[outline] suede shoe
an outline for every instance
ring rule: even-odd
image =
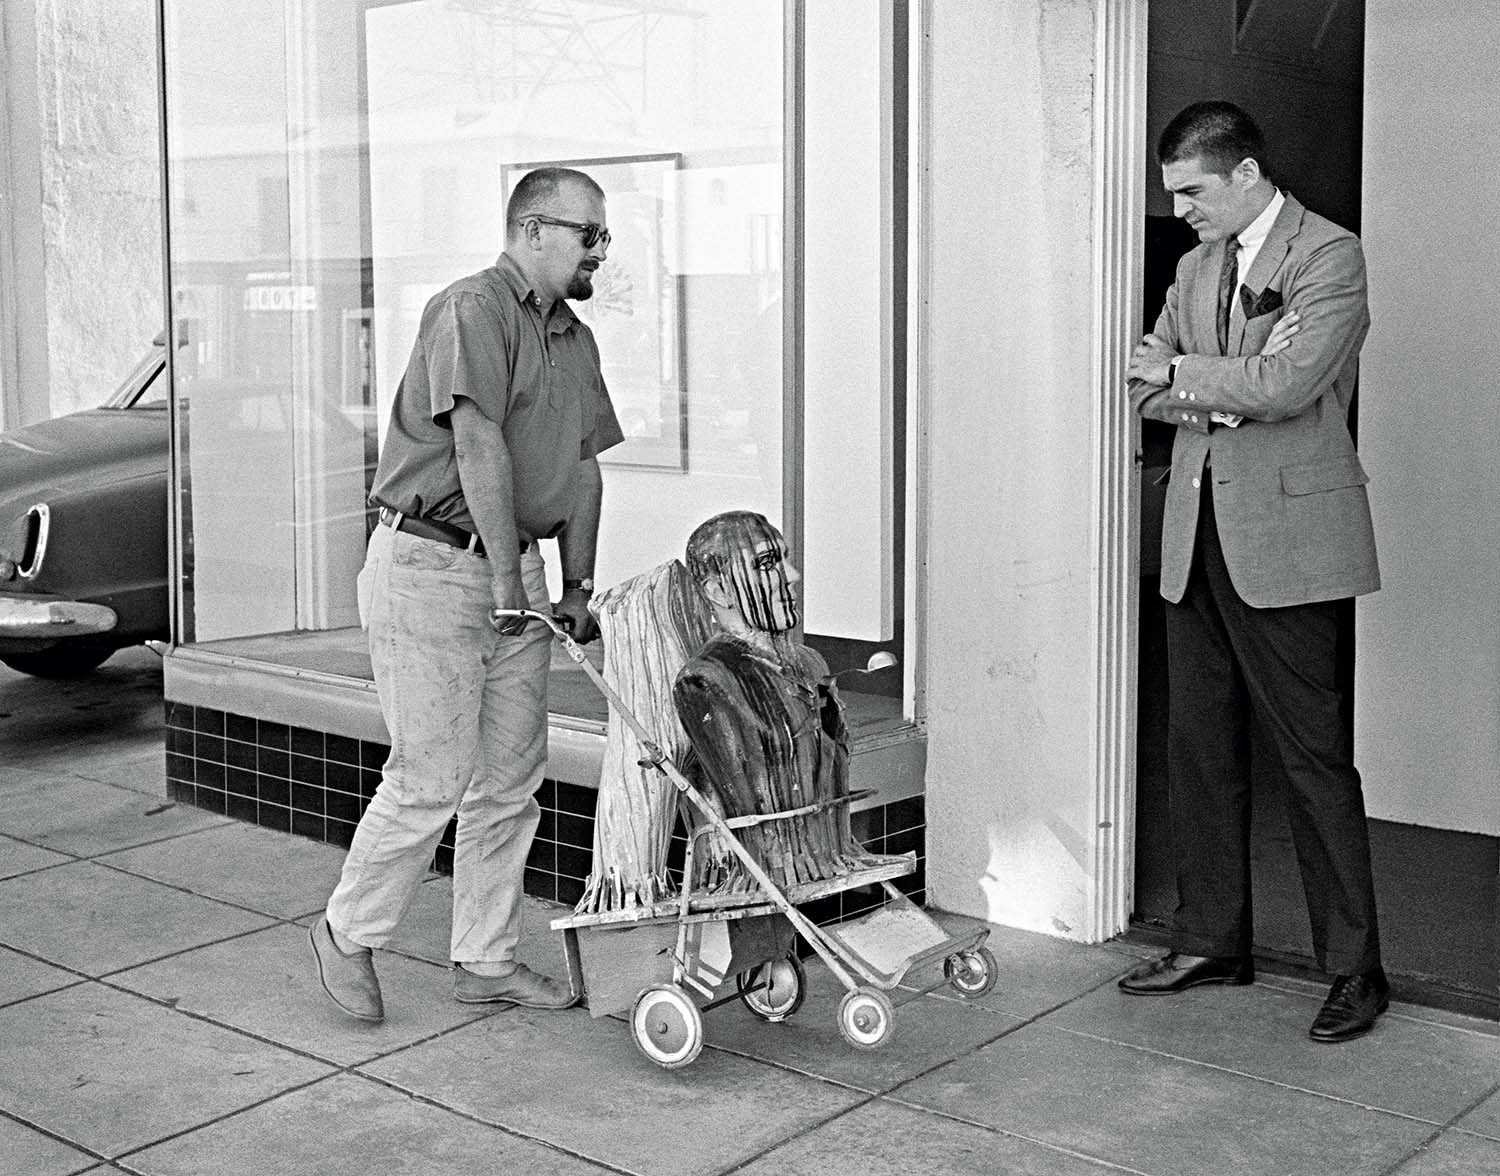
[[[550,1010],[565,1009],[577,1003],[579,997],[562,983],[532,970],[523,964],[517,964],[515,970],[502,976],[495,977],[476,974],[455,962],[454,969],[454,996],[460,1002],[468,1004],[487,1004],[518,1005],[529,1008]]]
[[[335,943],[325,915],[317,921],[309,931],[309,937],[318,965],[320,981],[325,992],[345,1013],[368,1022],[380,1022],[384,1015],[382,996],[374,968],[370,949],[362,947],[351,953],[344,953]]]
[[[1309,1037],[1315,1041],[1327,1043],[1343,1042],[1367,1033],[1374,1025],[1377,1018],[1389,1006],[1389,985],[1382,969],[1378,967],[1365,973],[1336,976],[1328,996],[1309,1030]]]
[[[1176,993],[1195,986],[1213,984],[1238,986],[1252,983],[1254,978],[1253,962],[1247,957],[1199,957],[1173,952],[1138,966],[1119,981],[1118,986],[1127,993],[1138,995],[1162,995]]]

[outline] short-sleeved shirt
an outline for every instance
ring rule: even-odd
[[[566,302],[558,299],[545,323],[530,284],[509,256],[502,254],[496,264],[450,285],[427,302],[408,366],[398,387],[371,494],[374,505],[476,531],[462,491],[449,416],[459,396],[471,399],[487,419],[501,425],[511,461],[516,528],[522,540],[558,535],[573,511],[578,490],[580,462],[624,440],[600,368],[599,352],[592,333]]]

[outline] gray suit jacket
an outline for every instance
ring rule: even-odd
[[[1379,571],[1363,470],[1346,423],[1360,351],[1369,326],[1364,258],[1357,237],[1287,197],[1231,308],[1227,356],[1218,349],[1216,323],[1222,243],[1202,244],[1183,257],[1153,334],[1183,354],[1170,389],[1131,380],[1128,391],[1135,412],[1177,426],[1163,523],[1161,595],[1173,603],[1182,600],[1193,558],[1202,477],[1212,477],[1215,514],[1228,571],[1238,595],[1254,608],[1291,605],[1358,595],[1379,589]],[[1300,330],[1286,350],[1268,359],[1257,355],[1277,320],[1291,310],[1301,313]],[[1209,414],[1214,410],[1245,416],[1238,428],[1210,425]]]

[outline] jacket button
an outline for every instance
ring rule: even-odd
[[[1200,488],[1200,480],[1197,476],[1192,479],[1192,484],[1193,488]]]

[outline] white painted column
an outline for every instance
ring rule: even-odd
[[[923,12],[922,153],[922,337],[917,344],[922,464],[918,472],[918,551],[925,551],[928,893],[935,906],[1086,941],[1104,938],[1125,924],[1132,862],[1135,553],[1134,427],[1127,412],[1120,372],[1138,328],[1140,179],[1143,174],[1145,2],[1076,2],[1045,5],[926,5]]]
[[[151,0],[127,0],[101,5],[92,0],[6,0],[0,7],[0,426],[13,427],[99,404],[147,350],[162,321],[157,93]]]
[[[24,0],[0,5],[0,427],[13,428],[50,416],[45,267],[43,243],[41,162],[42,142],[38,90],[36,4]]]

